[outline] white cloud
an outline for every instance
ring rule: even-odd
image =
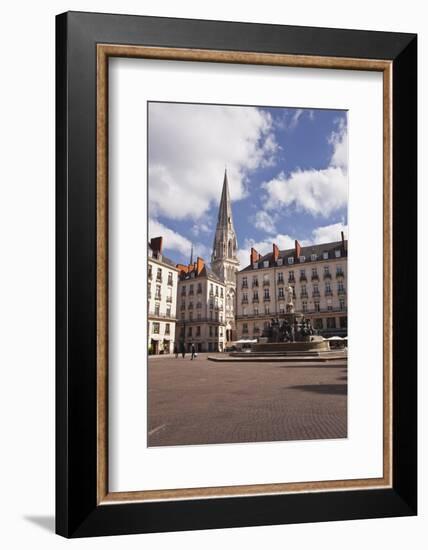
[[[202,234],[206,234],[213,233],[213,230],[210,224],[199,221],[200,222],[194,224],[191,229],[192,234],[196,236],[199,236],[202,232]]]
[[[262,255],[272,252],[274,242],[281,250],[293,248],[295,243],[293,238],[288,235],[278,234],[273,237],[269,237],[262,241],[257,242],[253,239],[245,239],[244,243],[241,249],[238,250],[238,258],[240,262],[240,267],[241,269],[250,264],[250,252],[252,247]]]
[[[311,244],[318,244],[331,242],[340,241],[341,237],[341,232],[343,231],[346,240],[348,233],[348,226],[341,222],[332,224],[325,226],[321,226],[315,229],[312,233]]]
[[[319,215],[327,217],[333,212],[347,205],[348,193],[348,182],[347,165],[348,143],[346,126],[342,118],[337,129],[330,137],[329,141],[333,146],[333,151],[328,167],[320,170],[297,170],[286,176],[282,171],[277,177],[261,185],[267,192],[265,197],[264,208],[270,212],[284,207],[294,205],[296,209],[305,211],[315,216]]]
[[[259,229],[268,233],[275,233],[276,231],[275,222],[276,216],[265,211],[263,210],[257,212],[254,218],[254,226]]]
[[[178,233],[165,226],[157,220],[150,218],[149,221],[149,238],[161,236],[163,237],[163,246],[164,250],[170,250],[175,251],[181,254],[185,260],[190,259],[190,255],[192,244],[190,240]],[[201,243],[193,243],[194,259],[197,256],[202,256],[206,261],[209,257],[209,252],[206,246]]]
[[[272,118],[268,113],[253,107],[158,103],[151,103],[149,107],[149,190],[150,212],[153,217],[161,214],[174,219],[189,219],[198,220],[204,216],[211,206],[217,205],[221,192],[224,168],[227,164],[230,191],[232,200],[238,200],[247,195],[248,173],[259,167],[272,164],[278,147],[272,128]]]
[[[337,131],[334,131],[330,137],[329,143],[333,145],[333,153],[330,164],[333,166],[340,167],[347,172],[348,160],[348,135],[344,119],[340,119],[339,122]]]

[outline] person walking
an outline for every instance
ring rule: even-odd
[[[182,357],[184,360],[185,356],[185,346],[183,342],[181,349]]]
[[[193,360],[196,355],[196,351],[195,346],[192,342],[191,349],[191,360]]]
[[[174,345],[174,351],[175,357],[177,360],[179,353],[179,352],[177,344]]]

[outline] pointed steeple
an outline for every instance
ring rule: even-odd
[[[225,169],[222,191],[219,208],[217,228],[229,228],[233,230],[233,224],[231,204],[229,189],[227,174],[227,169]]]
[[[219,207],[217,225],[215,234],[211,259],[212,268],[222,280],[229,280],[234,278],[233,271],[239,264],[237,257],[237,240],[233,222],[232,211],[227,174],[227,170],[225,169],[222,191]]]
[[[193,243],[191,243],[191,247],[190,260],[190,264],[188,265],[193,265]]]

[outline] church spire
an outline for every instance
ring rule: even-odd
[[[193,243],[191,243],[190,261],[190,265],[194,264],[193,263]]]
[[[213,270],[219,275],[222,280],[229,280],[232,276],[233,267],[239,264],[237,257],[237,242],[236,235],[233,223],[232,210],[229,189],[227,170],[225,169],[222,191],[219,207],[217,225],[214,240],[211,261]]]
[[[233,230],[233,224],[231,204],[229,189],[227,174],[227,169],[225,169],[224,176],[223,185],[219,208],[218,216],[217,229],[221,228],[224,229],[229,228]]]

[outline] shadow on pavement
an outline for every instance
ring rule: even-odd
[[[318,384],[316,385],[305,385],[289,386],[288,389],[295,389],[295,390],[312,392],[321,394],[340,395],[347,395],[347,384]]]

